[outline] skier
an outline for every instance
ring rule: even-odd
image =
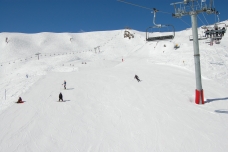
[[[209,34],[209,30],[207,28],[206,31],[203,33],[205,33],[205,37],[207,37],[208,39]]]
[[[175,50],[179,48],[178,44],[177,43],[174,47]]]
[[[66,89],[66,81],[64,79],[64,83],[61,85],[64,85],[64,89]]]
[[[224,34],[226,31],[224,26],[222,29],[222,34],[220,35],[224,36]]]
[[[139,82],[141,81],[137,75],[136,74],[134,78],[137,79],[138,83]]]
[[[212,30],[214,29],[210,30],[210,35],[209,33],[211,39],[214,35],[214,30]]]
[[[63,96],[61,92],[60,91],[59,98],[59,103],[61,99],[63,102]]]
[[[20,96],[17,102],[18,103],[23,103],[22,98]]]

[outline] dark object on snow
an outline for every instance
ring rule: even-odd
[[[66,89],[66,81],[64,79],[64,83],[61,85],[64,85],[64,89]]]
[[[175,50],[179,48],[180,47],[177,43],[174,47]]]
[[[62,100],[63,102],[63,96],[61,92],[60,91],[59,97],[59,101]]]
[[[7,44],[8,42],[8,38],[7,36],[5,41],[6,41]]]
[[[224,34],[226,31],[225,27],[222,28],[221,36],[224,36]]]
[[[20,96],[17,102],[18,103],[23,103],[22,98]]]
[[[138,83],[139,82],[141,81],[137,75],[136,74],[134,78],[137,79]]]

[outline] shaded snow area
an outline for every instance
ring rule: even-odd
[[[84,33],[41,33],[33,34],[11,33],[0,33],[0,137],[0,152],[7,152],[219,152],[226,152],[228,148],[228,48],[228,37],[226,33],[219,44],[209,45],[209,39],[199,40],[200,51],[202,82],[206,104],[200,105],[195,104],[195,91],[196,87],[193,42],[189,40],[192,32],[190,28],[176,33],[175,39],[170,41],[152,42],[146,42],[144,32],[129,30],[135,37],[130,39],[124,37],[124,30],[92,32]],[[23,98],[24,103],[16,104],[19,96]],[[63,95],[63,102],[58,102],[60,91]],[[134,77],[136,73],[142,81],[138,82]],[[199,28],[199,34],[204,35],[203,29]],[[63,84],[65,79],[67,83],[65,90]],[[181,47],[174,49],[176,44]],[[8,37],[8,43],[4,40]]]

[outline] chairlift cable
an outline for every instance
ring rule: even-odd
[[[217,12],[215,15],[215,25],[217,21],[216,22]],[[212,1],[213,3],[213,7],[215,8],[214,0]]]
[[[207,23],[208,26],[209,24],[205,16],[204,17],[204,13],[202,13],[202,14],[204,18]]]
[[[154,11],[154,9],[146,7],[139,5],[128,2],[121,0],[117,0],[117,1],[125,3],[131,5],[142,8]],[[172,14],[172,13],[160,11],[161,10],[157,10],[157,12],[159,12],[167,14]]]
[[[197,1],[198,7],[201,8],[201,4],[200,6],[199,1]]]
[[[195,11],[193,6],[193,2],[192,0],[192,5],[190,5],[190,8],[193,10],[191,11]],[[186,5],[189,5],[190,1],[189,3]]]
[[[172,13],[160,11],[157,12],[159,12],[167,14],[172,14]]]
[[[203,12],[202,14],[208,26],[209,24]],[[202,23],[204,24],[203,22],[199,16],[198,17]],[[201,7],[198,1],[197,1],[199,7]],[[213,2],[214,3],[214,2]],[[213,5],[214,5],[214,4]],[[215,19],[216,20],[216,19]],[[216,22],[216,21],[215,22]]]
[[[142,6],[128,2],[121,0],[117,0],[117,1],[125,3],[131,5],[139,7],[150,10],[154,10],[153,9]]]
[[[180,18],[179,19],[190,27],[192,26]]]
[[[171,13],[160,11],[155,8],[153,8],[153,9],[138,5],[131,3],[121,0],[117,0],[117,1],[125,3],[131,5],[146,9],[151,10],[152,10],[154,14],[153,23],[156,26],[151,26],[146,29],[146,41],[161,41],[165,40],[172,39],[175,37],[175,30],[173,26],[168,24],[167,25],[155,24],[156,12],[159,12],[169,14],[173,14]],[[173,31],[173,34],[172,35],[158,36],[149,37],[149,35],[148,30],[154,28],[158,28],[160,29],[165,27],[172,27]]]
[[[204,23],[199,16],[198,14],[197,16],[202,23],[204,24]],[[200,8],[201,7],[198,1],[197,0],[197,4]]]
[[[199,16],[198,14],[197,16],[202,23],[203,25],[204,23]]]

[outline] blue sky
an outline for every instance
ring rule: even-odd
[[[1,21],[0,26],[0,32],[16,32],[27,33],[50,32],[75,32],[73,33],[81,32],[100,31],[124,29],[127,26],[139,31],[145,31],[146,28],[153,25],[152,21],[153,15],[150,10],[145,9],[119,2],[116,0],[0,0],[0,17]],[[156,20],[156,24],[172,24],[178,32],[179,31],[191,27],[191,20],[190,16],[185,16],[180,19],[173,18],[171,13],[174,13],[174,8],[170,4],[175,2],[179,2],[184,0],[125,0],[125,1],[150,8],[156,8],[159,10],[168,13],[157,13]],[[227,12],[228,0],[214,0],[215,7],[220,13],[220,21],[227,20]],[[198,27],[207,23],[212,24],[215,22],[215,15],[205,15],[200,14],[198,18]],[[206,19],[204,19],[204,15]]]

